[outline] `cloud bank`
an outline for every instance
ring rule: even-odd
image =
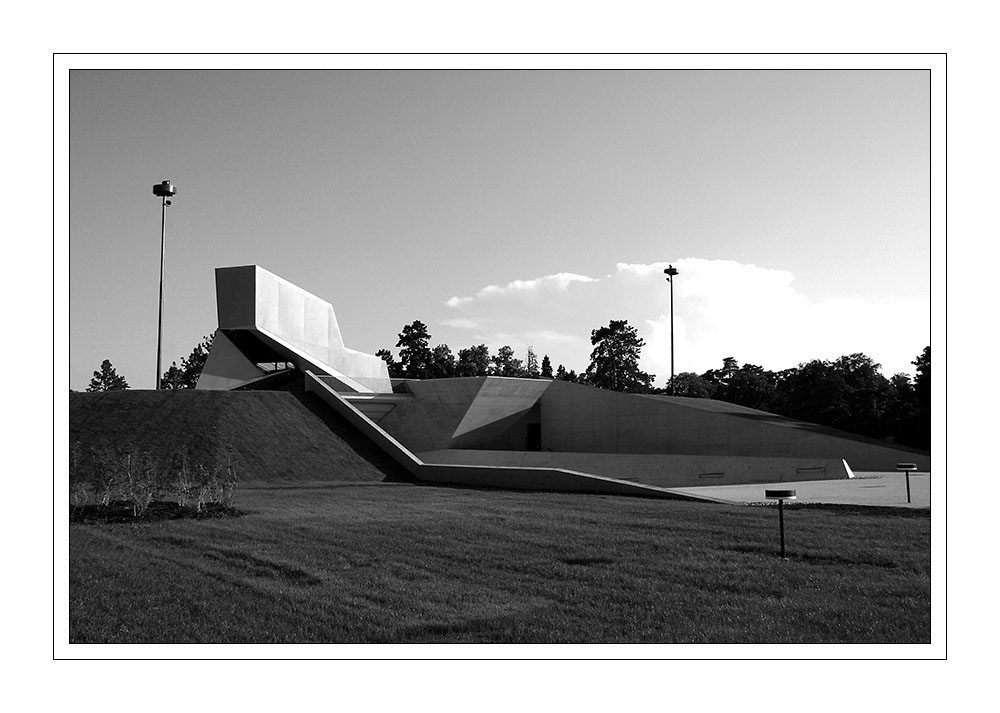
[[[882,364],[886,377],[898,372],[913,373],[911,362],[929,341],[929,301],[890,299],[874,302],[846,297],[816,301],[795,289],[793,273],[734,261],[687,258],[672,262],[679,271],[674,284],[675,372],[700,372],[719,366],[725,356],[778,371],[812,359],[830,359],[860,351]],[[462,346],[485,343],[494,351],[506,343],[522,354],[531,345],[538,356],[549,354],[554,367],[562,362],[567,369],[584,370],[589,362],[591,331],[607,324],[612,319],[626,319],[646,342],[641,367],[655,374],[660,385],[670,374],[670,286],[662,272],[668,263],[635,264],[618,263],[609,275],[593,277],[566,272],[484,287],[471,296],[454,296],[445,303],[447,315],[437,322],[446,329],[448,338],[434,340]]]
[[[546,292],[560,291],[565,292],[570,284],[576,282],[586,283],[595,281],[594,278],[572,273],[560,273],[529,280],[516,280],[509,283],[505,286],[493,285],[486,286],[470,297],[452,297],[445,304],[452,308],[462,307],[477,302],[531,295]]]

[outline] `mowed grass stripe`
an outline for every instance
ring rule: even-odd
[[[928,642],[930,629],[929,513],[791,507],[785,512],[789,563],[777,558],[777,514],[773,509],[588,495],[512,492],[386,484],[321,488],[247,489],[238,502],[246,517],[222,520],[161,522],[145,525],[71,525],[71,638],[80,642],[634,642]]]

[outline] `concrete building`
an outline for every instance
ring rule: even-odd
[[[789,482],[853,477],[853,471],[889,471],[900,461],[915,462],[920,470],[930,470],[929,454],[750,409],[705,399],[625,394],[554,380],[478,377],[399,382],[394,391],[383,360],[346,348],[331,305],[257,266],[216,269],[219,328],[197,389],[266,388],[280,376],[295,376],[418,478],[432,481],[536,489],[574,490],[669,496],[672,489],[708,485]]]

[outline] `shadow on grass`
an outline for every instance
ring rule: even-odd
[[[524,634],[518,636],[518,625],[517,616],[510,614],[505,614],[494,617],[487,616],[459,619],[452,621],[425,621],[406,626],[396,631],[388,638],[377,638],[375,642],[394,643],[441,643],[456,642],[506,643],[521,640]]]
[[[207,551],[202,557],[219,562],[222,565],[238,569],[242,578],[252,577],[287,582],[293,585],[316,586],[323,583],[322,579],[303,569],[281,562],[238,551],[226,550]]]
[[[70,506],[70,521],[77,523],[117,524],[122,523],[144,523],[182,519],[212,519],[242,517],[245,513],[235,508],[226,506],[220,503],[207,503],[198,511],[192,506],[183,506],[173,502],[155,502],[150,504],[144,513],[138,516],[134,515],[133,505],[128,502],[113,502],[106,505],[98,505]]]

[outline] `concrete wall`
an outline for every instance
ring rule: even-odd
[[[483,377],[407,382],[414,399],[386,416],[380,424],[415,453],[454,449],[462,450],[525,451],[527,423],[541,422],[541,451],[572,453],[651,455],[659,454],[745,458],[845,460],[854,471],[893,471],[897,462],[915,462],[922,471],[930,468],[929,456],[922,452],[891,447],[856,436],[746,408],[706,400],[628,395],[559,381]]]
[[[405,388],[414,398],[410,401],[398,404],[394,410],[379,420],[378,424],[413,451],[429,451],[447,448],[485,448],[523,450],[526,446],[527,424],[539,420],[539,398],[551,382],[544,380],[517,379],[497,377],[469,377],[405,382]]]
[[[915,462],[921,470],[930,470],[930,455],[918,451],[896,448],[821,427],[746,409],[733,410],[700,408],[696,399],[654,399],[596,389],[564,382],[555,382],[542,394],[542,449],[564,452],[702,455],[798,458],[845,459],[854,471],[893,471],[897,462]]]
[[[491,487],[535,491],[592,493],[659,498],[690,498],[685,494],[634,483],[630,483],[562,469],[497,466],[423,464],[417,476],[423,481],[480,487]]]
[[[485,378],[468,410],[453,435],[449,448],[489,448],[509,450],[524,450],[527,445],[528,424],[540,422],[539,398],[552,382],[540,380],[492,377]]]
[[[414,398],[409,402],[401,404],[379,421],[380,426],[411,451],[426,451],[448,448],[454,433],[461,423],[486,378],[468,378],[406,382],[406,389]]]

